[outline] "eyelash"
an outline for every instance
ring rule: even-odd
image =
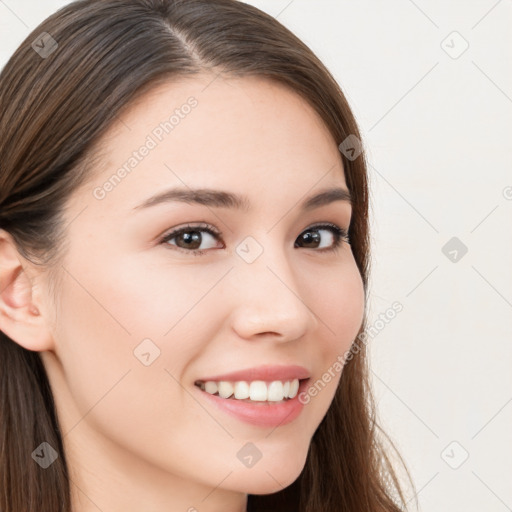
[[[309,231],[320,230],[326,228],[330,230],[334,235],[335,238],[332,246],[328,248],[317,249],[317,252],[326,253],[337,252],[343,240],[350,245],[349,235],[345,229],[331,223],[323,223],[321,224],[316,224],[307,228],[301,234]],[[191,231],[207,232],[215,238],[221,236],[221,233],[209,225],[188,225],[169,233],[160,239],[159,244],[165,244],[181,234]],[[198,256],[202,255],[212,249],[200,250],[187,250],[173,245],[177,251]]]

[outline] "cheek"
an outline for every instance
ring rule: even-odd
[[[59,294],[59,303],[57,330],[55,334],[56,352],[62,364],[62,369],[71,395],[78,409],[77,414],[83,415],[101,399],[132,367],[134,358],[133,350],[136,339],[130,330],[131,326],[121,314],[119,307],[122,303],[122,290],[113,291],[112,287],[104,285],[110,280],[99,273],[95,274],[84,273],[76,268],[69,266],[68,273],[64,276]]]
[[[139,265],[135,265],[121,258],[111,262],[105,256],[100,265],[90,261],[87,265],[69,265],[69,271],[64,277],[61,289],[58,327],[56,334],[57,349],[65,367],[79,376],[93,375],[89,394],[94,397],[95,391],[109,389],[108,384],[115,376],[119,377],[135,364],[145,367],[162,364],[166,352],[173,355],[164,366],[173,370],[179,378],[186,363],[200,348],[194,346],[194,333],[191,327],[198,320],[197,315],[202,309],[198,306],[202,297],[215,282],[215,276],[209,276],[209,280],[190,279],[190,273],[179,272],[167,273]],[[150,361],[150,366],[142,363]]]
[[[217,328],[215,322],[218,316],[211,306],[211,298],[203,300],[226,271],[219,268],[217,272],[210,269],[172,269],[146,262],[142,264],[135,258],[128,258],[118,254],[110,259],[108,254],[99,252],[98,260],[75,258],[67,267],[59,293],[60,299],[58,330],[56,334],[57,349],[68,378],[72,393],[84,408],[112,387],[130,369],[135,370],[124,380],[140,379],[141,386],[133,391],[132,399],[143,395],[143,391],[158,380],[157,375],[168,385],[175,382],[169,374],[181,381],[188,367],[201,353],[205,342]]]
[[[316,294],[312,303],[316,305],[314,310],[325,330],[326,334],[325,351],[333,358],[348,349],[356,337],[364,317],[365,301],[363,282],[354,260],[350,258],[339,270],[328,269],[324,275],[317,273],[321,291]]]
[[[115,299],[111,305],[112,309],[127,327],[135,338],[153,337],[161,340],[165,345],[175,332],[183,330],[185,324],[198,326],[205,313],[204,304],[212,300],[212,296],[207,296],[212,292],[218,282],[229,268],[227,265],[223,267],[193,266],[184,264],[181,268],[178,264],[166,264],[166,259],[126,258],[118,260],[112,268],[109,278],[110,286],[103,286],[103,292],[108,300]],[[193,332],[187,329],[188,336],[193,337]],[[214,312],[209,308],[210,314],[214,317]],[[184,339],[182,346],[188,345]]]
[[[319,371],[316,381],[311,382],[303,397],[303,403],[310,403],[311,407],[315,409],[319,418],[324,416],[332,402],[342,373],[347,352],[353,343],[359,331],[364,317],[365,301],[363,281],[353,259],[335,272],[332,268],[328,271],[329,277],[317,273],[317,278],[322,280],[322,294],[317,293],[312,303],[317,305],[314,311],[319,320],[320,329],[323,335],[318,337],[320,341],[315,347],[315,352],[312,357],[317,360]]]
[[[66,431],[70,431],[70,441],[79,440],[83,432],[90,426],[125,449],[136,452],[140,458],[155,458],[160,453],[172,453],[177,466],[187,467],[186,440],[192,435],[199,437],[199,432],[194,433],[194,421],[204,420],[181,384],[183,374],[187,367],[201,351],[195,340],[209,339],[206,335],[200,335],[201,328],[191,312],[185,315],[200,298],[200,289],[188,287],[177,280],[167,283],[149,273],[142,276],[128,272],[132,270],[119,261],[117,266],[101,267],[102,273],[81,272],[75,267],[73,278],[67,275],[62,282],[58,329],[56,333],[57,351],[63,367],[66,390],[56,389],[62,410],[67,419]],[[177,293],[176,286],[182,285],[186,293]],[[166,450],[161,447],[162,440],[169,444]],[[190,414],[184,418],[183,410],[189,410]],[[133,275],[134,279],[126,279],[126,275]]]

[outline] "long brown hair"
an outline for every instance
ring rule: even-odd
[[[18,48],[0,73],[0,227],[10,234],[22,256],[56,274],[63,251],[65,231],[61,216],[66,199],[84,182],[94,166],[96,144],[120,111],[156,85],[206,71],[231,76],[259,76],[280,82],[302,96],[316,110],[339,145],[350,135],[360,138],[358,127],[339,85],[310,49],[274,18],[247,4],[233,0],[80,0],[67,5],[41,23]],[[312,438],[304,470],[294,483],[276,494],[248,497],[248,511],[353,512],[394,512],[405,509],[404,491],[384,447],[377,421],[368,374],[366,348],[363,342],[349,356],[331,406]],[[0,511],[5,512],[71,512],[69,475],[50,384],[38,352],[26,350],[0,332]],[[369,265],[368,186],[364,152],[354,159],[341,154],[347,185],[354,199],[352,220],[349,232],[352,250],[367,294]],[[30,453],[45,440],[60,453],[58,459],[45,470],[31,460]],[[365,332],[366,317],[359,332]]]

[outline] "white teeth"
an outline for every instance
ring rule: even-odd
[[[208,381],[204,384],[205,388],[205,392],[206,391],[211,394],[213,394],[217,393],[218,389],[217,383],[213,381]]]
[[[211,381],[207,381],[200,384],[201,389],[211,394],[217,394],[222,398],[230,398],[241,400],[263,401],[275,402],[279,402],[289,398],[294,398],[297,394],[299,386],[299,379],[294,379],[290,381],[273,381],[268,383],[264,381],[254,381],[250,382],[242,381],[233,382],[223,381],[217,382]]]
[[[244,381],[240,381],[235,383],[234,391],[234,395],[236,399],[245,399],[249,398],[250,394],[249,387],[248,383]]]
[[[219,396],[223,398],[228,398],[232,395],[234,391],[233,386],[230,382],[222,381],[218,383],[218,388]]]
[[[283,389],[283,383],[280,381],[272,381],[268,387],[268,398],[267,396],[268,401],[278,401],[282,400],[284,396]]]
[[[250,399],[254,401],[267,401],[267,384],[263,381],[252,381],[249,388],[250,394]]]
[[[294,398],[296,395],[298,391],[299,385],[299,381],[296,379],[294,379],[290,384],[289,396],[290,398]]]

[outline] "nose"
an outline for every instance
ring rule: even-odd
[[[240,259],[230,274],[230,300],[232,311],[231,319],[232,327],[241,338],[249,340],[266,339],[274,341],[289,341],[301,338],[309,331],[314,331],[319,321],[314,312],[314,305],[307,304],[307,290],[316,284],[311,281],[307,282],[297,269],[293,269],[290,262],[283,253],[282,249],[270,251],[268,246],[254,262],[248,263]]]

